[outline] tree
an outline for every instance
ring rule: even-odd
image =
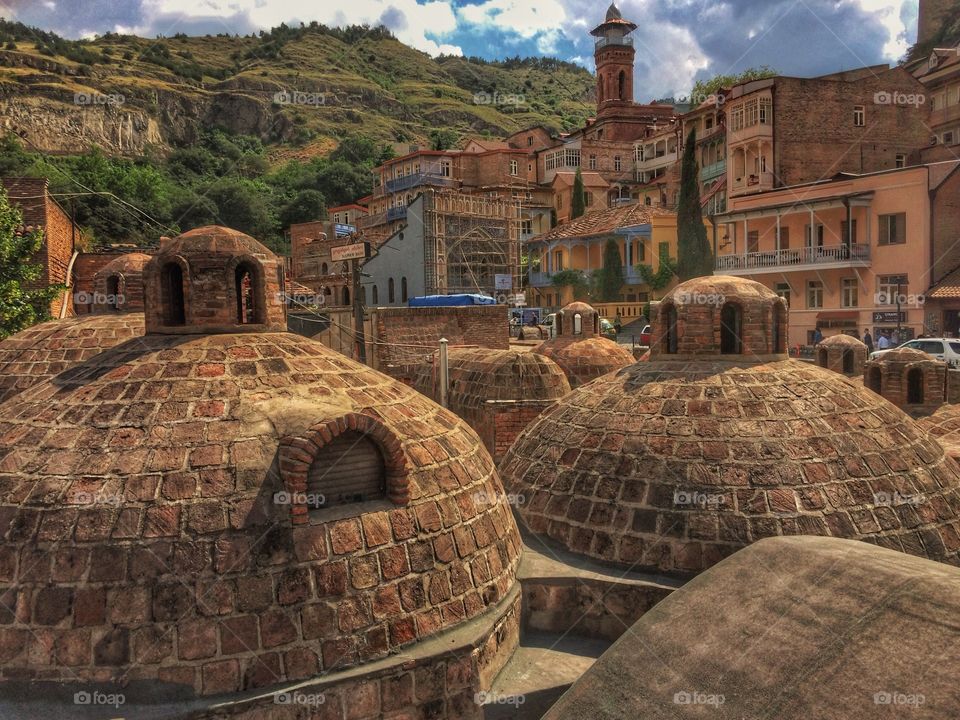
[[[571,213],[571,220],[584,214],[586,207],[586,193],[580,168],[577,168],[575,175],[572,200]]]
[[[624,284],[623,269],[619,246],[613,238],[607,240],[604,248],[603,267],[596,274],[596,290],[600,300],[604,302],[612,302],[619,299],[620,292]]]
[[[442,151],[450,149],[454,147],[458,141],[459,137],[456,131],[448,128],[435,130],[430,133],[431,149],[435,151]]]
[[[635,269],[649,287],[656,292],[664,289],[676,274],[677,262],[669,256],[668,246],[665,243],[661,245],[659,253],[659,265],[658,269],[655,273],[651,265],[639,264],[635,266]]]
[[[571,287],[575,299],[584,299],[589,295],[590,283],[585,274],[581,270],[568,269],[556,272],[551,277],[551,284],[560,291],[565,287]]]
[[[738,84],[754,80],[778,76],[778,71],[768,66],[764,65],[757,68],[749,68],[738,74],[719,75],[709,80],[703,81],[697,81],[693,87],[690,100],[695,107],[706,100],[708,96],[716,94],[722,89],[732,87]]]
[[[43,320],[49,319],[49,307],[53,299],[66,288],[60,284],[36,289],[26,288],[41,278],[43,265],[30,262],[42,246],[43,232],[38,229],[28,233],[23,230],[22,213],[8,202],[6,192],[0,187],[0,340],[10,335]]]
[[[280,221],[284,228],[288,227],[292,224],[321,220],[326,214],[327,207],[324,195],[319,191],[308,189],[299,192],[282,210],[280,214]]]
[[[677,274],[681,281],[713,274],[714,260],[703,221],[699,187],[699,170],[696,158],[696,132],[692,129],[687,138],[681,166],[681,183],[677,215],[678,237],[678,255]]]

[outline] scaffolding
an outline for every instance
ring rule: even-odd
[[[519,202],[502,199],[444,191],[428,190],[423,193],[424,230],[425,286],[428,294],[484,293],[497,294],[496,275],[508,275],[511,279],[511,288],[515,293],[521,289],[520,246],[521,215]]]

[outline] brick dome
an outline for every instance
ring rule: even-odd
[[[89,315],[45,322],[31,327],[0,341],[0,403],[5,401],[30,387],[61,373],[78,363],[88,360],[104,350],[124,343],[144,334],[144,318],[142,313],[116,313],[109,315]]]
[[[817,364],[821,366],[849,376],[862,376],[863,367],[868,357],[868,348],[862,341],[846,334],[837,334],[821,341],[816,347],[816,354]]]
[[[288,333],[242,333],[187,337],[154,334],[103,353],[9,401],[0,421],[0,524],[5,540],[0,555],[6,585],[0,644],[6,678],[102,681],[130,678],[178,683],[204,694],[234,691],[306,677],[386,656],[415,641],[468,621],[505,598],[514,584],[521,542],[492,460],[462,420],[410,389],[313,341]]]
[[[844,333],[840,333],[824,339],[819,343],[817,347],[830,348],[839,348],[857,350],[866,350],[867,346],[860,340]]]
[[[593,307],[581,302],[574,302],[564,307],[556,316],[556,336],[540,344],[533,352],[547,357],[556,363],[565,373],[571,386],[575,388],[601,376],[632,364],[635,360],[630,352],[616,343],[599,335],[600,328],[599,315]]]
[[[142,277],[143,269],[153,257],[143,253],[127,253],[116,258],[107,264],[94,275],[93,285],[94,289],[91,306],[91,311],[95,313],[142,312],[144,308],[143,282]]]
[[[286,331],[286,305],[284,295],[283,262],[267,248],[251,237],[235,230],[218,226],[196,228],[172,239],[164,239],[157,254],[144,268],[144,283],[147,289],[145,311],[147,332],[170,334],[201,334],[247,332]]]
[[[652,359],[594,381],[555,404],[521,434],[500,465],[507,491],[527,498],[519,517],[535,532],[545,534],[575,552],[625,566],[697,573],[745,545],[767,536],[808,534],[857,539],[958,565],[960,545],[960,468],[910,418],[888,402],[842,376],[807,363],[773,358],[765,361],[745,353],[706,353],[688,333],[694,327],[710,338],[702,305],[685,305],[676,292],[667,298],[677,304],[677,335],[673,346],[687,350],[683,360],[678,353],[654,353]],[[756,350],[771,346],[771,318],[779,300],[749,283],[712,280],[678,287],[723,288],[725,300],[741,307],[747,337],[735,340]],[[653,333],[664,338],[662,306]],[[902,497],[910,501],[890,504],[886,499]]]
[[[884,353],[875,359],[863,364],[863,385],[909,413],[923,416],[933,412],[946,400],[947,376],[947,365],[928,354],[911,348],[901,347]]]
[[[917,425],[931,437],[935,438],[954,459],[960,459],[960,406],[953,404],[945,404],[931,415],[920,418],[916,420]]]

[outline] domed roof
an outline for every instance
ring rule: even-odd
[[[840,348],[867,351],[867,346],[860,340],[844,333],[840,333],[824,339],[818,344],[818,347],[825,348]]]
[[[597,379],[558,402],[523,431],[500,464],[507,490],[527,499],[517,510],[533,531],[549,535],[573,551],[611,562],[666,571],[699,572],[741,547],[765,536],[808,534],[862,539],[917,555],[957,563],[960,546],[960,468],[900,410],[876,394],[826,369],[785,358],[786,317],[784,301],[756,282],[720,276],[682,283],[662,301],[654,319],[651,359]]]
[[[185,232],[174,238],[164,240],[161,245],[161,253],[167,254],[196,255],[213,254],[267,256],[272,257],[274,253],[252,237],[237,230],[221,226],[204,226]]]
[[[927,353],[912,348],[900,347],[884,353],[869,362],[885,365],[890,365],[907,364],[926,361],[931,362],[941,362]]]
[[[143,253],[131,252],[133,253],[125,253],[112,260],[101,268],[94,276],[108,276],[114,274],[142,273],[143,268],[153,257]]]
[[[960,529],[957,465],[902,412],[882,398],[835,373],[795,360],[753,365],[745,362],[676,362],[652,360],[596,380],[558,402],[523,432],[500,465],[507,490],[528,498],[518,512],[533,531],[547,534],[578,553],[629,566],[644,566],[663,571],[699,571],[753,541],[766,536],[809,534],[862,539],[915,554],[956,563],[959,544],[952,540]],[[887,506],[881,499],[898,495],[920,498],[913,504]]]
[[[916,420],[917,425],[929,435],[937,440],[954,459],[960,459],[960,406],[948,403],[943,405],[931,415],[920,418]]]
[[[4,655],[4,671],[22,678],[61,675],[81,682],[113,677],[169,678],[173,666],[178,680],[204,693],[233,691],[307,675],[381,658],[414,641],[470,620],[507,596],[514,582],[521,542],[492,460],[463,421],[413,390],[312,341],[286,332],[189,336],[153,335],[102,353],[10,400],[0,418],[0,522],[6,557],[21,559],[9,572],[4,605],[23,608]],[[56,652],[34,653],[33,636],[40,635]]]
[[[45,322],[31,327],[0,341],[0,403],[21,392],[66,370],[78,363],[86,361],[105,350],[142,336],[144,332],[144,317],[142,313],[115,314],[107,315],[89,315]]]
[[[605,19],[608,21],[622,19],[622,15],[621,12],[614,2],[611,3],[606,13]]]

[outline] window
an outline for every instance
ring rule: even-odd
[[[895,168],[902,168],[906,167],[906,154],[898,153],[895,158]]]
[[[759,231],[749,231],[747,234],[747,253],[755,253],[759,252]]]
[[[441,177],[451,177],[451,164],[449,160],[443,160],[440,165],[441,173]]]
[[[375,306],[379,304],[379,297],[378,286],[374,284],[372,291],[372,299]]]
[[[906,232],[905,213],[899,213],[879,216],[879,245],[901,244],[906,242]]]
[[[256,302],[257,273],[254,267],[248,263],[243,262],[236,267],[234,275],[234,288],[236,295],[237,320],[238,324],[248,324],[262,322],[259,316],[259,309]]]
[[[162,307],[164,314],[164,322],[168,325],[185,325],[185,309],[183,275],[181,267],[175,263],[168,263],[162,270],[162,281],[161,285]]]
[[[407,278],[402,276],[401,281],[401,302],[407,302],[408,298]]]
[[[823,285],[822,281],[808,281],[807,286],[807,307],[810,309],[823,308]]]
[[[768,98],[760,98],[759,103],[759,124],[770,124],[772,120],[772,100]]]
[[[532,220],[526,219],[521,221],[521,233],[525,235],[530,235],[533,231],[532,224]]]
[[[854,308],[858,306],[858,280],[855,278],[843,278],[841,281],[841,306],[847,308]]]
[[[876,304],[881,305],[895,305],[897,300],[898,294],[908,292],[908,275],[888,275],[877,277],[877,291]]]
[[[918,368],[913,368],[907,372],[907,404],[922,404],[924,401],[923,382],[922,371]]]
[[[309,467],[307,475],[307,497],[313,500],[308,509],[316,509],[386,498],[386,474],[383,456],[377,444],[364,434],[354,431],[347,431],[334,438],[320,449]]]
[[[392,277],[388,279],[388,302],[391,304],[395,302],[395,285],[394,280]]]
[[[731,130],[735,131],[743,129],[745,127],[744,122],[744,107],[742,104],[735,107],[731,110]]]
[[[553,265],[554,267],[554,272],[563,271],[563,256],[562,251],[556,251],[554,255],[554,261]]]
[[[865,107],[861,105],[856,105],[858,106],[854,106],[854,127],[865,127]]]
[[[590,155],[589,158],[588,165],[590,170],[596,170],[597,166],[597,160],[596,155]]]
[[[510,160],[510,175],[514,176],[518,175],[519,171],[519,163],[515,160]]]
[[[614,168],[615,172],[621,172],[622,168],[621,156],[614,156]]]
[[[582,326],[582,317],[580,313],[575,313],[573,319],[573,335],[580,335],[583,333]]]
[[[108,310],[113,311],[119,310],[119,297],[121,293],[120,288],[120,278],[116,275],[111,275],[106,282],[106,302]]]
[[[824,239],[824,228],[822,224],[815,225],[816,231],[814,236],[811,232],[811,227],[809,224],[805,226],[806,236],[806,247],[822,247]]]
[[[663,350],[664,354],[676,354],[678,350],[677,323],[678,320],[676,307],[671,303],[662,309],[664,318],[663,331]]]
[[[350,296],[350,292],[347,287],[343,287],[341,293],[341,304],[348,307],[351,303]]]
[[[943,133],[943,144],[948,145],[953,144],[954,136],[953,131]]]
[[[742,312],[740,307],[733,303],[725,303],[721,309],[720,319],[721,323],[720,332],[720,354],[743,354],[742,337]]]
[[[779,232],[778,249],[782,250],[786,250],[790,248],[789,227],[780,227]]]
[[[854,353],[850,350],[843,351],[842,360],[842,369],[844,374],[850,375],[854,374],[855,362]]]
[[[528,136],[527,139],[527,143],[528,147],[533,145],[533,140],[532,136]]]
[[[843,244],[855,244],[857,240],[857,222],[855,219],[850,222],[850,228],[848,228],[848,221],[841,221],[841,236]],[[850,231],[852,228],[852,234]]]
[[[563,208],[563,195],[558,193],[557,198],[557,208],[558,210]]]
[[[774,288],[775,293],[785,301],[788,308],[790,306],[791,296],[791,286],[787,283],[777,283]]]

